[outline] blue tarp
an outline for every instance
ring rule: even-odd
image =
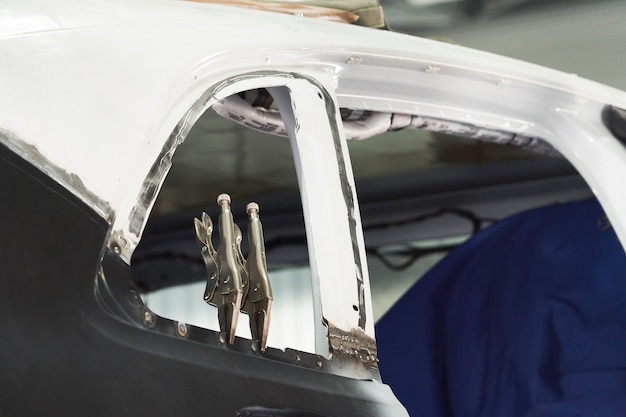
[[[626,256],[598,203],[594,200],[547,207],[524,212],[492,225],[455,250],[413,286],[376,326],[381,371],[384,383],[389,384],[413,417],[536,417],[540,416],[563,417],[626,417]]]

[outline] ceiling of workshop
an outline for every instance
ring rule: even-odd
[[[625,52],[626,27],[623,23],[626,16],[626,2],[618,0],[414,0],[381,0],[390,26],[394,30],[421,36],[446,37],[462,45],[524,60],[557,69],[626,90],[626,56]]]

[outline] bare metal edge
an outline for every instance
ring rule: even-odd
[[[0,128],[0,142],[6,146],[13,152],[21,157],[67,189],[96,212],[99,216],[105,219],[109,224],[113,223],[115,217],[115,213],[109,203],[87,188],[79,176],[74,173],[69,172],[54,163],[42,154],[35,145],[28,143],[13,132],[5,128]]]
[[[347,355],[353,357],[357,357],[364,365],[371,366],[377,366],[378,361],[376,344],[374,339],[366,334],[360,329],[351,329],[347,331],[329,323],[328,326],[328,336],[336,347],[332,352],[333,356],[340,355]]]
[[[355,216],[357,210],[356,205],[356,198],[354,194],[354,189],[350,185],[347,174],[346,164],[341,149],[341,143],[340,134],[338,130],[341,120],[337,120],[336,115],[340,110],[335,107],[333,99],[325,88],[312,79],[307,77],[309,81],[317,85],[324,97],[327,113],[331,120],[331,126],[335,151],[337,159],[340,180],[345,207],[349,222],[349,228],[353,253],[357,286],[358,311],[359,315],[358,327],[364,331],[366,326],[366,311],[365,288],[363,274],[363,261],[361,258],[358,242],[357,222]],[[333,339],[329,337],[331,349],[335,349],[333,343]]]

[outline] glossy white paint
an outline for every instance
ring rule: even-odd
[[[109,219],[112,226],[111,248],[117,247],[127,262],[139,239],[155,195],[144,196],[147,184],[158,190],[163,178],[147,179],[155,163],[163,175],[168,169],[167,151],[172,151],[204,109],[220,97],[260,85],[288,86],[296,103],[305,102],[315,89],[325,90],[339,106],[428,116],[540,137],[551,143],[579,169],[603,204],[622,242],[626,242],[626,189],[620,183],[626,175],[626,151],[601,124],[600,111],[606,103],[626,108],[626,94],[574,76],[457,46],[387,32],[295,17],[165,0],[91,1],[63,0],[7,0],[0,4],[0,127],[5,142],[15,149],[36,148],[45,162],[79,178],[83,185],[62,178],[50,170],[64,184]],[[348,310],[355,302],[347,288],[333,289],[334,282],[354,284],[354,263],[347,253],[346,214],[316,200],[323,190],[338,199],[336,172],[328,144],[314,142],[312,138],[328,136],[333,124],[320,123],[320,108],[312,105],[293,109],[303,136],[295,135],[303,178],[313,173],[312,163],[331,158],[323,181],[302,180],[304,198],[310,210],[307,227],[315,232],[311,252],[320,281],[320,292],[325,316],[346,330],[355,327],[356,312]],[[314,83],[273,78],[276,72],[307,75]],[[362,266],[365,287],[368,292],[366,266]],[[370,319],[365,332],[373,335]],[[356,241],[363,243],[359,226]],[[338,267],[339,281],[331,272]],[[343,138],[340,153],[346,153]],[[180,133],[171,136],[178,125]],[[353,213],[358,224],[358,210]],[[357,250],[363,255],[362,243]]]

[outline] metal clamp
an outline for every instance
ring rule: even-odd
[[[255,202],[247,205],[248,221],[248,236],[250,252],[246,261],[241,251],[242,232],[234,222],[230,207],[231,199],[228,194],[222,194],[216,198],[221,210],[218,220],[219,240],[218,250],[214,249],[212,242],[213,222],[205,212],[200,219],[194,219],[196,235],[207,271],[207,283],[204,299],[207,303],[217,306],[220,331],[220,340],[225,343],[233,344],[240,311],[249,315],[253,350],[265,351],[269,327],[272,298],[271,286],[268,277],[262,228],[259,216],[259,206]]]

